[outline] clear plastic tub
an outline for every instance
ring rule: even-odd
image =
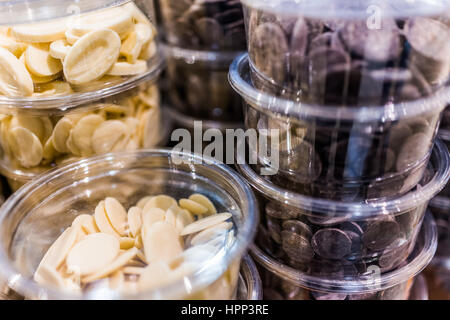
[[[337,108],[301,103],[272,96],[256,89],[252,83],[248,56],[244,55],[235,60],[231,67],[229,76],[232,87],[243,97],[246,129],[268,129],[267,136],[258,135],[267,139],[268,158],[263,151],[258,155],[259,165],[277,170],[271,177],[272,181],[282,187],[301,194],[320,198],[344,201],[352,201],[387,198],[404,194],[416,186],[421,179],[427,165],[441,116],[449,97],[449,90],[441,90],[431,97],[408,103],[393,104],[386,106],[359,108]],[[280,156],[276,166],[272,163],[273,155]],[[256,152],[253,147],[249,152]]]
[[[127,0],[74,1],[68,0],[22,0],[18,1],[2,1],[0,5],[0,63],[2,76],[0,80],[0,108],[50,108],[59,103],[61,95],[66,97],[66,109],[82,100],[94,96],[98,98],[129,88],[130,84],[145,78],[155,65],[159,64],[161,59],[156,42],[156,30],[154,26],[154,13],[152,4],[144,0],[131,1]]]
[[[242,103],[239,96],[230,86],[227,78],[229,66],[233,60],[240,53],[230,52],[215,52],[195,51],[183,49],[176,47],[164,46],[164,50],[167,58],[167,94],[168,104],[179,111],[187,115],[194,117],[198,119],[227,122],[242,122],[243,114],[242,107]]]
[[[450,24],[449,20],[450,4],[449,0],[417,1],[401,0],[372,2],[347,0],[243,0],[249,53],[253,73],[263,81],[264,87],[272,93],[314,104],[336,106],[376,106],[414,100],[428,95],[447,82],[450,71]]]
[[[414,279],[430,262],[436,249],[437,241],[436,227],[431,216],[427,216],[414,250],[405,263],[397,269],[386,273],[380,273],[374,272],[370,275],[365,277],[358,277],[342,278],[338,272],[334,276],[312,275],[300,272],[280,263],[267,255],[256,246],[251,247],[252,255],[259,266],[264,288],[264,299],[271,300],[395,300],[405,300],[409,298]]]
[[[337,273],[346,276],[363,275],[375,268],[385,272],[394,269],[403,263],[413,250],[429,201],[444,187],[450,176],[449,155],[444,145],[438,140],[425,176],[416,189],[403,196],[388,201],[346,202],[324,200],[305,196],[280,188],[261,177],[247,165],[240,165],[243,159],[238,159],[238,170],[259,194],[262,221],[260,225],[260,231],[257,241],[259,247],[282,263],[312,275],[331,276]]]
[[[211,161],[203,162],[201,158],[190,154],[176,154],[168,150],[149,150],[105,155],[80,161],[55,170],[34,180],[22,188],[9,199],[0,210],[0,233],[3,240],[0,249],[0,276],[12,290],[29,299],[87,299],[91,298],[112,299],[231,299],[235,295],[241,258],[250,244],[256,231],[258,207],[253,193],[248,185],[233,171],[227,167]],[[201,268],[186,276],[183,280],[154,290],[126,296],[113,291],[102,292],[100,297],[96,292],[77,294],[39,285],[30,278],[49,246],[74,219],[79,214],[92,213],[98,202],[107,196],[114,197],[128,208],[143,196],[160,194],[164,193],[178,199],[194,193],[202,193],[212,200],[219,212],[225,210],[233,215],[235,241],[214,258],[205,262]],[[176,156],[182,156],[183,163],[177,165],[175,159],[182,160]]]
[[[66,98],[59,99],[59,106],[49,110],[11,108],[0,111],[0,170],[9,180],[13,190],[40,174],[65,163],[75,161],[81,158],[113,152],[155,147],[165,143],[164,131],[167,130],[161,114],[159,94],[156,84],[161,68],[160,64],[141,82],[137,82],[129,89],[107,97],[94,97],[72,108],[65,109]]]
[[[188,0],[156,0],[155,3],[157,19],[160,26],[161,37],[166,43],[188,49],[194,49],[224,51],[244,51],[246,47],[245,30],[244,19],[242,10],[242,6],[239,0],[192,1]]]

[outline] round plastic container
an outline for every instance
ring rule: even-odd
[[[164,46],[164,50],[167,58],[167,94],[168,104],[179,111],[185,114],[198,119],[215,121],[230,122],[243,122],[242,102],[239,96],[230,86],[227,78],[229,66],[233,60],[240,53],[234,52],[215,52],[195,51],[178,48],[176,47]]]
[[[2,1],[0,5],[0,63],[2,74],[0,81],[0,110],[11,108],[34,109],[45,109],[61,107],[62,97],[65,97],[64,106],[68,110],[71,106],[80,104],[93,97],[97,99],[125,90],[135,83],[147,77],[161,60],[156,41],[153,6],[150,1],[140,0],[133,1],[125,0],[76,1],[66,0],[20,0],[18,1]]]
[[[437,88],[447,82],[450,70],[450,24],[449,20],[450,4],[448,0],[418,1],[400,0],[371,2],[347,0],[308,0],[304,1],[290,0],[243,0],[249,53],[251,60],[252,71],[267,85],[263,86],[272,93],[314,104],[336,106],[376,106],[414,100],[429,95]]]
[[[366,277],[356,277],[344,278],[338,273],[332,276],[312,275],[300,272],[280,263],[267,255],[256,246],[252,246],[252,255],[259,266],[264,288],[264,299],[269,300],[394,300],[408,300],[415,277],[424,269],[431,260],[436,249],[437,241],[436,227],[431,216],[427,217],[418,238],[413,252],[402,266],[392,271],[385,273],[380,273],[376,270]]]
[[[394,269],[403,263],[413,250],[429,201],[444,187],[450,176],[449,155],[444,145],[438,141],[432,155],[431,162],[423,179],[416,189],[405,195],[388,201],[353,202],[348,203],[318,199],[300,195],[278,187],[260,176],[247,165],[241,165],[243,159],[238,159],[238,169],[259,195],[262,220],[257,244],[263,250],[281,262],[311,275],[331,276],[338,273],[348,277],[367,274],[371,269],[376,268],[384,272]]]
[[[156,0],[155,3],[157,18],[160,29],[162,39],[169,44],[188,49],[194,49],[222,51],[244,51],[246,47],[245,30],[244,19],[242,10],[242,6],[239,0],[192,1],[188,0]]]
[[[256,231],[258,206],[253,193],[248,185],[233,171],[227,167],[211,161],[202,162],[202,158],[189,154],[176,154],[168,150],[150,150],[106,155],[80,161],[55,170],[34,180],[22,188],[9,199],[0,210],[0,233],[3,239],[0,249],[0,276],[12,290],[29,299],[88,299],[92,298],[111,299],[231,299],[235,295],[241,258],[251,242]],[[124,296],[112,291],[97,293],[75,294],[39,285],[30,278],[49,246],[74,219],[78,215],[85,213],[92,213],[100,200],[106,197],[114,197],[128,208],[145,195],[167,194],[177,199],[185,197],[193,193],[202,193],[212,200],[219,212],[228,211],[233,215],[235,241],[213,259],[206,261],[201,268],[176,283],[134,296]],[[183,160],[179,165],[176,160]]]
[[[387,198],[404,194],[416,186],[422,178],[429,159],[441,116],[449,97],[448,90],[442,90],[431,97],[408,103],[393,104],[386,106],[359,108],[337,108],[301,103],[272,96],[256,89],[252,83],[248,56],[244,55],[235,60],[230,69],[229,77],[232,87],[243,97],[246,129],[254,129],[259,135],[259,139],[267,142],[267,153],[261,152],[257,155],[259,165],[266,167],[274,173],[271,177],[272,181],[282,187],[301,194],[326,199],[345,201],[352,201]],[[257,152],[252,145],[249,152]]]
[[[81,158],[113,152],[155,147],[161,144],[165,145],[164,129],[166,130],[161,114],[158,88],[155,83],[161,70],[160,64],[146,80],[127,90],[108,97],[93,99],[68,110],[63,109],[65,99],[61,99],[60,106],[50,110],[22,110],[18,108],[0,111],[0,172],[7,177],[13,190],[42,173],[68,162],[75,161]]]
[[[249,255],[245,255],[243,259],[241,264],[241,268],[239,276],[237,292],[236,296],[236,300],[262,300],[263,296],[262,285],[258,270],[253,260]]]

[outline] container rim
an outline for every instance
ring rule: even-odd
[[[14,114],[20,112],[32,113],[34,115],[43,115],[64,113],[76,110],[82,110],[89,109],[89,103],[113,96],[134,88],[143,83],[147,82],[154,81],[158,78],[165,66],[165,61],[159,49],[158,52],[149,62],[149,69],[143,74],[131,77],[115,85],[91,91],[76,93],[64,96],[60,96],[40,98],[11,98],[0,95],[0,113],[5,114]]]
[[[263,300],[263,291],[261,279],[256,265],[250,255],[246,254],[242,259],[241,270],[241,274],[244,281],[247,287],[247,293],[246,300]]]
[[[8,0],[6,1],[0,1],[0,25],[13,25],[24,24],[48,21],[49,20],[66,18],[72,15],[89,13],[93,11],[115,7],[131,2],[131,0],[97,0],[95,1],[89,0]]]
[[[433,257],[437,248],[438,237],[437,236],[437,228],[434,220],[429,212],[425,218],[419,237],[423,239],[423,247],[417,255],[404,266],[389,272],[381,274],[381,276],[373,278],[370,282],[366,278],[349,280],[332,280],[317,276],[312,276],[304,273],[282,264],[270,257],[254,244],[251,247],[251,254],[255,261],[260,264],[266,269],[280,277],[296,285],[312,290],[322,290],[326,292],[341,293],[366,293],[388,289],[389,288],[409,280],[417,275],[429,264]]]
[[[165,106],[164,109],[166,110],[167,114],[171,119],[174,122],[188,129],[194,129],[194,121],[201,121],[204,129],[217,129],[221,131],[225,131],[227,129],[239,129],[244,127],[243,123],[229,122],[225,122],[219,121],[198,119],[194,117],[189,116],[182,113],[169,106]]]
[[[276,14],[284,15],[288,17],[297,16],[306,16],[314,18],[331,18],[354,19],[365,19],[373,11],[367,11],[370,5],[375,5],[383,9],[383,16],[400,17],[407,17],[417,15],[430,15],[440,13],[443,9],[448,7],[449,3],[447,0],[442,0],[438,1],[432,0],[422,0],[420,13],[417,12],[417,8],[413,8],[416,3],[409,3],[406,1],[396,1],[398,5],[392,4],[391,8],[387,7],[385,1],[378,1],[371,3],[365,3],[358,6],[348,7],[354,4],[354,0],[312,0],[308,1],[290,0],[242,0],[243,5],[256,9]],[[330,11],[330,3],[336,4],[331,9]],[[400,3],[404,6],[402,8],[398,7]]]
[[[415,207],[421,205],[430,200],[435,196],[444,188],[450,177],[450,156],[446,146],[439,140],[437,140],[431,154],[431,162],[436,162],[438,166],[433,168],[434,174],[427,184],[398,198],[369,201],[353,202],[345,202],[309,197],[282,188],[258,175],[245,161],[242,155],[237,155],[237,165],[238,170],[256,190],[265,196],[293,207],[315,212],[328,213],[331,207],[336,217],[352,218],[364,218],[402,212]]]
[[[109,172],[111,165],[118,160],[128,160],[132,163],[142,158],[167,158],[168,163],[172,164],[172,156],[183,157],[183,161],[189,160],[189,166],[198,165],[205,167],[230,183],[240,197],[240,210],[246,213],[234,243],[226,255],[221,255],[218,265],[224,273],[234,260],[243,255],[254,238],[259,217],[258,212],[258,204],[251,188],[234,170],[215,160],[190,153],[182,153],[167,149],[147,149],[137,151],[108,154],[79,161],[54,170],[37,178],[20,189],[9,198],[0,209],[0,224],[5,223],[8,214],[14,212],[14,208],[27,199],[32,192],[41,188],[53,180],[63,178],[66,174],[95,165],[102,164],[102,171]],[[69,300],[78,299],[89,299],[86,295],[77,295],[52,288],[42,287],[32,280],[22,275],[9,260],[8,253],[4,247],[0,245],[0,278],[4,280],[9,287],[23,296],[28,297],[43,297],[47,299]],[[148,296],[155,297],[163,297],[178,292],[185,292],[186,288],[203,288],[218,279],[210,279],[207,284],[203,278],[208,270],[197,270],[192,274],[182,279],[176,283],[159,288],[131,295],[113,296],[112,299],[137,299]]]
[[[301,119],[306,121],[310,118],[335,121],[339,119],[343,120],[358,121],[359,123],[372,122],[391,122],[403,118],[411,118],[433,110],[443,108],[450,100],[450,87],[443,88],[429,97],[414,100],[413,102],[404,102],[379,106],[346,107],[338,106],[327,106],[311,104],[289,100],[284,98],[276,97],[255,88],[249,79],[250,63],[248,53],[239,56],[234,60],[230,67],[229,74],[229,81],[233,89],[248,103],[254,108],[263,113],[269,115],[275,115],[279,117],[288,117],[291,119]]]
[[[223,65],[225,69],[228,69],[233,60],[238,56],[243,54],[243,51],[218,51],[198,50],[188,49],[172,45],[165,43],[160,44],[160,45],[164,54],[168,57],[179,60],[184,59],[188,64],[193,64],[197,62],[204,63],[218,64],[219,66]]]

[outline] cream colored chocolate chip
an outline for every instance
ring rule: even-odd
[[[71,47],[66,41],[62,40],[58,40],[51,43],[49,48],[49,52],[52,57],[56,59],[63,60],[64,60],[67,54]]]
[[[0,47],[0,93],[6,96],[11,97],[31,96],[34,91],[34,87],[33,82],[29,73],[25,66],[19,59],[6,49]]]
[[[105,207],[105,201],[101,201],[96,207],[94,216],[96,224],[98,228],[101,232],[113,235],[117,237],[121,237],[119,235],[114,229],[108,219],[106,214]]]
[[[122,237],[119,239],[120,245],[120,249],[125,250],[127,250],[133,248],[135,244],[135,240],[134,238],[126,237]]]
[[[82,241],[76,244],[70,251],[67,257],[66,262],[69,269],[75,270],[79,270],[79,274],[83,276],[95,273],[105,269],[109,265],[110,265],[119,254],[120,246],[118,239],[111,235],[103,233],[90,234]]]
[[[178,206],[172,206],[166,211],[165,216],[165,221],[172,225],[174,227],[176,227],[176,218],[180,209],[179,208]]]
[[[58,155],[58,153],[54,147],[53,143],[51,139],[48,139],[43,148],[43,157],[41,163],[43,165],[47,165],[51,164]]]
[[[71,87],[67,82],[63,81],[53,81],[49,83],[40,84],[36,86],[35,91],[36,91],[34,95],[38,97],[45,96],[53,96],[68,95],[72,93],[73,93],[73,91]]]
[[[216,214],[217,212],[217,211],[213,203],[205,196],[201,194],[194,194],[189,197],[189,200],[196,202],[207,208],[208,210],[206,214]]]
[[[129,233],[132,237],[136,237],[140,232],[140,230],[142,226],[142,211],[143,210],[138,207],[132,207],[128,210],[127,219],[128,219]]]
[[[128,36],[124,42],[123,42],[121,47],[120,54],[121,56],[125,57],[128,63],[132,64],[136,62],[144,44],[144,42],[138,35],[136,31],[132,31]]]
[[[129,138],[129,134],[128,127],[122,122],[118,120],[110,120],[102,123],[95,131],[92,137],[92,146],[95,154],[103,154],[118,150],[116,149],[124,149],[124,142],[127,142]]]
[[[87,283],[103,278],[125,266],[128,262],[136,256],[139,250],[135,248],[133,248],[119,254],[114,260],[105,267],[101,269],[97,272],[86,277],[82,279],[82,282]]]
[[[162,286],[169,283],[173,279],[170,275],[171,271],[167,263],[161,261],[157,261],[148,265],[141,274],[138,283],[139,289],[143,291]]]
[[[43,147],[41,143],[37,137],[30,131],[21,127],[16,127],[11,129],[9,136],[9,142],[12,147],[10,147],[15,157],[20,163],[23,167],[28,168],[36,166],[42,161],[43,157]]]
[[[154,197],[152,196],[146,196],[139,200],[137,204],[135,205],[139,208],[143,210],[148,201]]]
[[[197,202],[187,199],[180,199],[179,202],[180,207],[189,211],[193,214],[196,215],[200,215],[205,214],[208,212],[208,208]]]
[[[151,263],[157,261],[162,261],[167,263],[183,252],[183,250],[180,237],[176,229],[167,222],[161,221],[163,222],[156,222],[146,230],[143,240],[145,257],[148,263]]]
[[[41,265],[37,270],[34,275],[34,280],[38,283],[45,286],[50,286],[58,288],[65,288],[66,284],[63,277],[56,271],[57,270],[46,265]]]
[[[142,216],[142,228],[151,226],[157,222],[165,221],[165,217],[166,213],[163,209],[153,207],[143,211]]]
[[[138,60],[133,63],[125,62],[116,62],[112,67],[107,73],[107,75],[116,76],[127,76],[141,74],[146,72],[147,70],[147,62],[143,60]]]
[[[125,35],[132,29],[133,25],[132,17],[130,11],[119,7],[98,11],[91,13],[85,14],[76,19],[73,24],[71,29],[71,33],[77,36],[81,36],[100,29],[108,29],[114,31],[120,35]]]
[[[35,43],[46,43],[58,40],[63,39],[67,26],[67,20],[62,19],[60,20],[55,20],[48,22],[22,25],[16,26],[12,28],[12,35],[17,39],[21,41]]]
[[[53,144],[56,150],[61,153],[69,153],[70,151],[68,147],[67,146],[67,141],[70,135],[70,133],[74,126],[73,122],[67,117],[64,117],[60,120],[59,120],[55,127],[53,131],[52,138]]]
[[[76,226],[70,227],[65,230],[51,246],[46,253],[40,263],[38,269],[42,266],[47,266],[56,269],[62,264],[68,254],[70,250],[74,245],[77,239],[78,234],[80,229]]]
[[[216,214],[199,220],[189,225],[184,228],[181,234],[183,236],[202,231],[203,230],[223,222],[231,218],[233,216],[229,213],[219,213],[221,214]]]
[[[232,223],[227,222],[223,222],[212,227],[206,229],[200,232],[193,237],[190,242],[192,246],[196,246],[197,245],[206,243],[209,241],[219,237],[225,237],[227,234],[228,230],[232,228]]]
[[[96,225],[94,217],[91,215],[86,214],[82,214],[82,215],[77,216],[72,223],[73,227],[75,225],[79,225],[83,231],[87,234],[91,234],[96,233],[100,231]]]
[[[165,195],[158,195],[151,198],[150,198],[148,202],[147,201],[143,210],[144,213],[148,210],[152,208],[159,208],[165,211],[167,211],[171,206],[176,205],[177,205],[177,203],[175,199],[169,196]]]
[[[105,199],[105,209],[106,215],[109,221],[116,232],[122,236],[127,236],[126,228],[127,230],[127,213],[123,206],[118,200],[114,198],[109,197]]]
[[[47,77],[52,76],[61,72],[63,68],[60,60],[53,58],[50,54],[50,49],[49,44],[30,44],[25,52],[25,58],[27,69],[36,76],[41,77]]]
[[[98,127],[105,121],[100,115],[92,114],[82,118],[75,126],[71,132],[73,138],[73,142],[80,151],[82,156],[89,156],[93,154],[92,142],[92,138],[93,134]]]
[[[74,140],[74,136],[73,131],[71,131],[68,140],[67,138],[66,144],[67,148],[70,152],[71,153],[76,156],[81,156],[81,151],[75,144]]]
[[[46,137],[47,133],[43,123],[39,117],[17,115],[12,118],[11,124],[11,128],[13,128],[20,127],[28,130],[34,134],[40,141],[43,141]]]
[[[188,225],[194,222],[194,219],[191,213],[187,210],[183,210],[185,209],[179,211],[176,217],[175,226],[177,230],[181,233],[182,230]]]
[[[155,57],[158,51],[157,45],[154,41],[150,41],[145,45],[144,46],[139,57],[139,59],[146,61],[151,59],[151,58]]]
[[[121,45],[120,37],[113,31],[106,29],[99,29],[86,34],[77,41],[68,52],[64,61],[64,74],[68,82],[74,84],[84,84],[99,79],[105,75],[118,59]]]
[[[68,43],[68,44],[72,46],[82,37],[74,35],[71,29],[70,29],[65,32],[65,39]],[[66,55],[67,57],[67,52]]]
[[[27,46],[25,43],[16,41],[14,38],[4,35],[0,34],[0,47],[2,47],[6,49],[16,56],[16,57],[20,57],[25,50],[26,50]]]

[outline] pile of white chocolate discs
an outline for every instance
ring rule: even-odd
[[[51,246],[41,261],[33,277],[39,284],[77,292],[87,292],[100,286],[126,294],[133,294],[162,287],[180,280],[196,272],[221,251],[230,247],[235,240],[231,213],[218,213],[213,203],[202,194],[193,194],[187,199],[181,199],[177,202],[174,198],[166,195],[149,196],[142,199],[127,212],[120,202],[114,198],[107,198],[98,204],[93,215],[83,214],[78,216]]]
[[[144,13],[132,2],[125,5],[61,19],[37,23],[0,28],[0,94],[9,97],[25,97],[51,95],[55,91],[59,94],[69,94],[74,91],[80,91],[93,84],[98,85],[98,81],[110,82],[116,78],[135,75],[144,73],[148,70],[147,61],[157,53],[157,47],[155,42],[156,30]]]

